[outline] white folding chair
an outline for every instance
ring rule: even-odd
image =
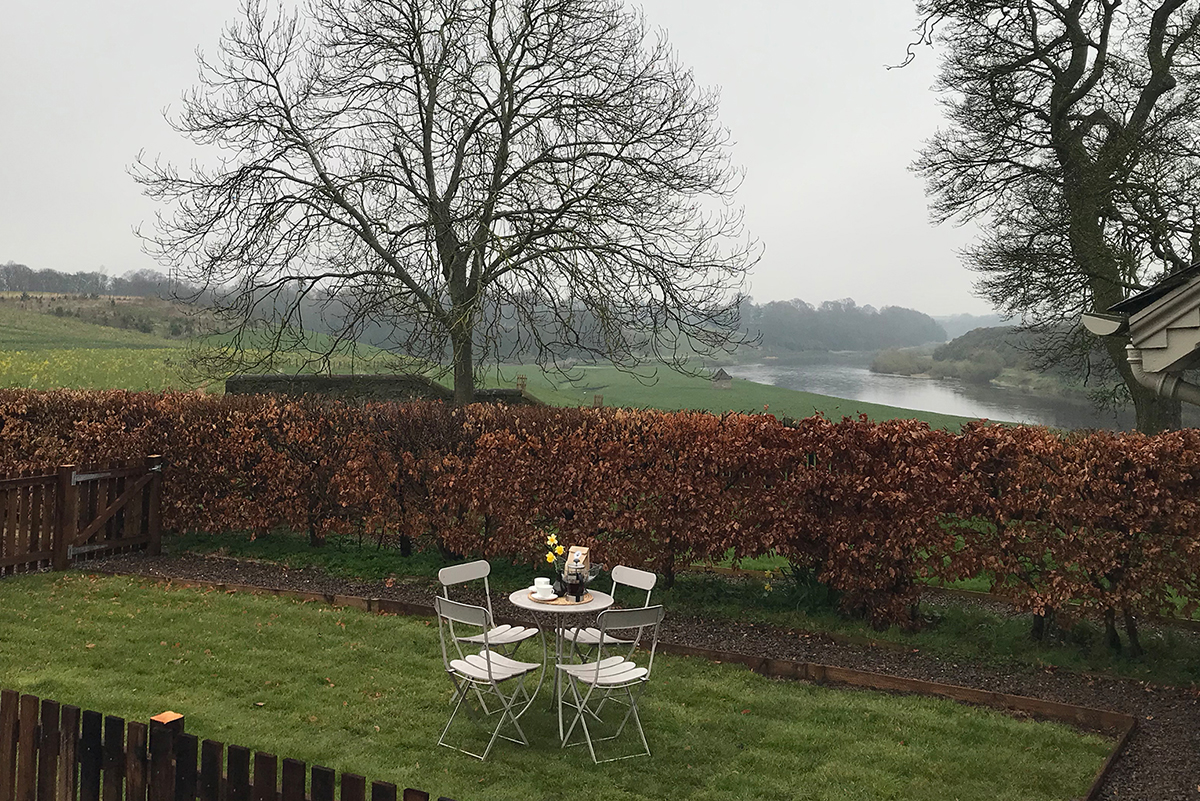
[[[542,665],[517,661],[491,650],[488,635],[490,615],[485,608],[435,597],[443,665],[455,688],[453,711],[437,742],[484,761],[499,737],[526,746],[528,741],[514,713],[518,697],[524,689],[524,676]],[[454,720],[465,701],[470,715],[478,719],[481,711],[484,719],[495,716],[497,720],[487,745],[481,754],[447,742],[447,736]],[[484,647],[479,653],[463,654],[451,631],[454,622],[479,629]],[[500,702],[498,708],[489,710],[483,702],[484,695],[493,696]],[[501,684],[519,678],[520,684],[506,695]],[[507,721],[515,729],[516,738],[500,733]],[[473,693],[480,702],[480,711],[474,710],[466,699]],[[447,640],[454,645],[448,649]]]
[[[521,643],[538,634],[538,629],[504,624],[499,626],[494,623],[488,578],[490,571],[490,565],[485,559],[442,568],[437,575],[443,588],[443,597],[449,599],[449,587],[482,579],[484,587],[487,618],[488,622],[485,632],[468,636],[455,636],[456,641],[478,645],[487,643],[490,648],[507,656],[512,656]],[[453,637],[453,626],[451,632]]]
[[[597,622],[600,635],[595,661],[582,663],[559,663],[556,668],[562,675],[558,695],[559,732],[563,747],[581,744],[569,742],[576,726],[580,727],[594,762],[605,762],[640,756],[650,756],[650,751],[638,710],[638,702],[651,675],[660,625],[664,614],[662,605],[637,609],[607,610],[600,614]],[[643,751],[602,759],[596,758],[595,743],[618,739],[631,720],[637,730]],[[630,645],[626,656],[616,655],[605,657],[605,649],[625,650],[626,646],[615,646],[616,639],[609,635],[609,631],[638,629],[640,639],[649,639],[649,658],[644,668],[633,661],[634,647]],[[600,712],[609,700],[628,709],[613,734],[601,737],[594,736],[588,721],[590,717],[603,724]],[[570,709],[573,714],[564,732],[563,709]],[[570,701],[563,698],[568,690],[571,695]]]
[[[619,586],[625,586],[646,592],[643,606],[648,607],[653,589],[658,578],[655,573],[618,564],[611,571],[613,583],[612,593],[615,599]],[[563,633],[564,639],[572,644],[572,652],[587,658],[600,642],[601,632],[597,627],[585,627],[581,628],[568,628]],[[614,645],[634,645],[638,640],[628,640],[614,637],[610,634],[608,642]]]

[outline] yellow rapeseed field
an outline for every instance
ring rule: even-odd
[[[39,389],[69,388],[74,389],[120,389],[141,390],[192,389],[182,377],[180,369],[182,351],[177,348],[103,348],[74,348],[70,349],[0,351],[0,386]]]

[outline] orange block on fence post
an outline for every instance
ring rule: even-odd
[[[184,731],[184,715],[169,710],[161,713],[151,718],[152,724],[163,726],[173,731],[177,734],[182,734]]]

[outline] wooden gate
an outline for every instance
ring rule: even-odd
[[[66,569],[73,560],[144,547],[157,555],[161,550],[160,508],[162,456],[149,456],[139,465],[121,464],[102,469],[81,470],[72,465],[61,466],[56,474],[0,478],[0,575],[51,568]]]

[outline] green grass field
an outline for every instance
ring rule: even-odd
[[[653,597],[670,611],[700,617],[717,617],[773,626],[787,630],[834,633],[887,641],[951,659],[994,665],[1047,667],[1106,674],[1181,686],[1200,683],[1200,639],[1169,627],[1143,627],[1141,638],[1147,653],[1139,659],[1112,653],[1105,645],[1103,627],[1098,621],[1082,621],[1040,643],[1029,637],[1031,618],[960,604],[921,607],[931,617],[921,630],[909,631],[896,626],[880,632],[862,621],[838,614],[834,598],[817,587],[793,581],[780,570],[786,560],[770,557],[741,563],[744,569],[776,571],[769,579],[753,576],[730,578],[696,572],[680,573],[673,588],[657,587]],[[169,536],[164,546],[172,553],[214,554],[272,562],[293,569],[314,567],[350,580],[381,581],[391,578],[427,584],[433,592],[438,570],[448,564],[432,547],[402,557],[398,549],[344,537],[331,537],[324,548],[310,548],[306,536],[279,530],[252,538],[241,532],[197,533]],[[492,559],[492,591],[503,594],[528,585],[536,567]],[[636,596],[618,599],[633,604]],[[601,578],[601,587],[606,589],[609,578]]]
[[[163,391],[168,389],[221,391],[223,385],[198,379],[187,370],[185,341],[85,322],[70,316],[60,317],[30,309],[21,309],[13,297],[0,302],[0,386],[33,388],[118,389]],[[833,420],[865,413],[872,419],[920,419],[934,427],[958,430],[964,418],[834,398],[735,379],[729,389],[717,389],[705,378],[688,377],[662,367],[652,379],[639,379],[609,366],[579,367],[573,381],[546,374],[534,366],[506,365],[499,371],[492,371],[483,383],[487,386],[514,386],[517,374],[528,375],[528,391],[543,402],[558,406],[592,406],[594,395],[602,395],[605,406],[648,408],[771,413],[781,417],[804,418],[819,412]],[[381,369],[389,359],[369,359],[375,349],[363,348],[368,357],[343,355],[335,357],[331,366],[334,373],[365,372]],[[310,372],[313,367],[303,367],[301,356],[281,358],[277,370]],[[162,309],[150,309],[163,318]]]
[[[451,686],[442,670],[435,623],[419,618],[378,615],[271,597],[163,587],[146,582],[73,573],[9,578],[0,583],[0,686],[140,721],[167,708],[184,713],[190,733],[470,801],[561,798],[566,794],[617,801],[647,799],[1021,799],[1063,799],[1082,795],[1112,743],[1056,724],[1020,721],[995,712],[927,698],[841,690],[766,679],[742,668],[659,654],[642,708],[653,757],[594,766],[583,748],[559,749],[549,704],[536,703],[522,719],[533,745],[525,749],[502,741],[485,764],[434,744],[449,713]],[[470,739],[474,731],[466,725],[455,733]]]
[[[602,395],[604,406],[645,408],[703,410],[720,413],[729,411],[759,413],[767,411],[780,417],[803,418],[820,413],[833,420],[865,414],[873,420],[918,419],[927,422],[931,427],[957,430],[968,418],[905,409],[808,393],[736,379],[728,389],[718,389],[707,379],[686,376],[664,368],[659,370],[651,382],[645,383],[610,366],[580,367],[581,378],[571,382],[518,366],[506,366],[502,371],[503,380],[495,383],[511,386],[516,374],[524,372],[528,377],[528,392],[545,402],[563,406],[592,406],[594,395]]]
[[[11,299],[0,302],[0,349],[7,351],[37,351],[83,349],[93,350],[106,349],[120,349],[133,350],[179,348],[183,342],[140,332],[85,322],[69,316],[62,317],[19,308],[19,304]]]

